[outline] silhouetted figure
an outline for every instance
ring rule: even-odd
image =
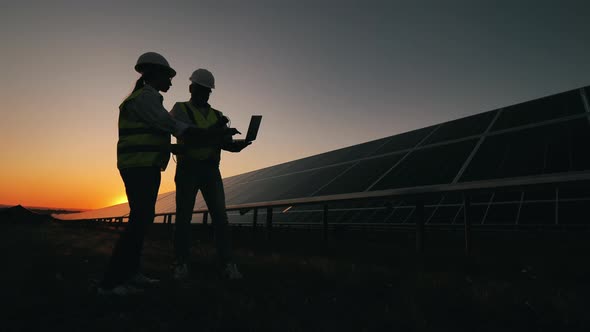
[[[176,219],[174,241],[176,260],[174,275],[175,279],[180,280],[187,278],[191,243],[190,223],[197,193],[200,189],[208,208],[214,227],[217,252],[224,276],[231,279],[238,279],[242,277],[231,257],[231,248],[223,182],[219,169],[221,149],[233,152],[238,152],[245,148],[250,142],[236,142],[232,140],[232,136],[236,132],[230,131],[219,144],[211,144],[205,140],[198,142],[193,142],[192,146],[179,137],[178,144],[185,145],[184,154],[178,156],[175,179],[176,187]],[[208,102],[211,93],[215,86],[213,76],[207,69],[197,69],[190,78],[191,84],[189,88],[191,95],[190,101],[176,103],[170,113],[175,119],[200,129],[219,128],[227,128],[229,120],[219,111],[211,107]]]
[[[170,134],[188,141],[221,138],[228,131],[207,131],[196,129],[174,119],[162,105],[163,98],[159,92],[167,92],[171,85],[171,80],[176,74],[164,57],[154,52],[149,52],[140,56],[135,67],[136,71],[142,75],[137,81],[132,93],[123,102],[119,108],[119,140],[117,146],[117,165],[124,183],[130,208],[129,220],[115,247],[106,272],[99,288],[99,293],[123,295],[140,291],[139,287],[157,283],[159,281],[145,276],[140,272],[140,260],[145,234],[148,227],[154,220],[156,201],[161,179],[161,171],[165,170],[170,158]]]

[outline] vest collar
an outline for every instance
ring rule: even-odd
[[[156,93],[159,97],[161,101],[163,101],[163,97],[159,92],[158,90],[157,90],[153,87],[147,83],[144,84],[144,89],[148,90],[148,91]]]
[[[195,106],[197,105],[193,102],[192,97],[189,101],[192,106],[199,109],[201,108],[205,108],[207,109],[211,108],[210,104],[206,102],[204,106]]]

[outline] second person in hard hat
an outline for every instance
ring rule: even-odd
[[[223,276],[230,279],[238,279],[242,276],[232,258],[228,224],[223,183],[219,168],[222,149],[233,152],[239,152],[247,146],[250,142],[233,142],[231,135],[226,135],[221,144],[212,145],[204,139],[201,146],[187,146],[184,154],[178,156],[175,179],[176,187],[176,224],[174,242],[176,261],[174,273],[175,280],[187,279],[188,275],[191,243],[190,224],[197,194],[200,189],[211,216],[214,227],[217,253]],[[190,101],[176,103],[170,113],[177,120],[194,127],[202,129],[227,127],[228,119],[219,111],[213,108],[208,102],[210,94],[215,87],[215,82],[212,73],[205,69],[198,69],[191,74],[189,90],[191,94]],[[183,139],[178,139],[178,145],[184,144]]]

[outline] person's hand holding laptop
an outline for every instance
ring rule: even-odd
[[[256,138],[261,123],[262,115],[252,115],[247,133],[245,139],[234,139],[231,137],[237,134],[241,134],[236,128],[228,128],[224,126],[214,130],[222,130],[219,133],[228,138],[223,140],[227,143],[225,143],[223,149],[232,152],[239,152],[252,143]],[[170,144],[170,151],[174,154],[184,154],[186,149],[186,145]],[[193,141],[187,140],[187,144],[194,146],[206,146],[209,144],[200,139]]]
[[[240,151],[250,144],[256,139],[257,135],[261,123],[262,115],[252,115],[248,129],[245,139],[233,139],[231,144],[231,148],[227,149],[229,151],[236,152]]]

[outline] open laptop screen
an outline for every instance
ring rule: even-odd
[[[245,140],[249,142],[255,140],[261,123],[262,115],[252,115],[247,134]]]

